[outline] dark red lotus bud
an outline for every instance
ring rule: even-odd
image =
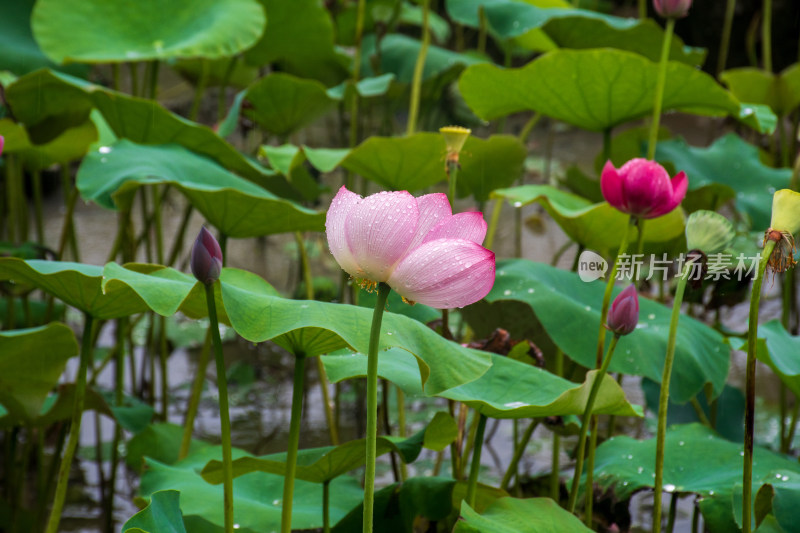
[[[692,4],[692,0],[654,0],[653,4],[656,11],[661,17],[668,18],[681,18],[687,16],[688,11]]]
[[[210,284],[219,279],[223,262],[223,258],[221,249],[217,241],[211,233],[203,226],[193,246],[191,256],[191,269],[194,276],[201,282],[205,284]]]
[[[627,335],[633,331],[638,323],[639,315],[639,309],[638,294],[633,284],[625,288],[615,299],[610,308],[607,319],[606,328],[618,335]]]

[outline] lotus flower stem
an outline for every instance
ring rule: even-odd
[[[669,55],[671,42],[674,31],[675,19],[671,17],[667,19],[665,28],[657,80],[655,90],[655,94],[648,146],[647,159],[653,160],[655,156],[663,97]]]
[[[237,62],[239,58],[239,55],[229,58],[219,89],[218,100],[218,108],[217,121],[222,122],[225,117],[227,105],[226,104],[226,98],[227,88],[235,68]]]
[[[673,533],[676,517],[677,505],[678,497],[678,493],[673,493],[671,496],[669,509],[668,514],[668,521],[666,529],[667,533]]]
[[[716,69],[716,77],[719,78],[721,74],[725,69],[727,63],[733,19],[735,11],[735,6],[736,0],[727,0],[726,5],[720,41],[719,51]]]
[[[742,523],[743,533],[750,533],[751,529],[752,494],[752,474],[755,398],[756,351],[759,307],[762,283],[770,257],[776,244],[774,240],[767,240],[761,253],[757,276],[753,281],[750,303],[747,349],[745,400],[744,456],[743,469],[743,519]]]
[[[204,284],[209,317],[209,325],[215,356],[219,397],[222,448],[223,456],[224,490],[224,520],[226,533],[234,533],[234,522],[233,513],[234,509],[233,488],[231,429],[229,411],[227,385],[226,370],[223,355],[214,296],[214,287],[216,283]]]
[[[366,435],[366,461],[364,499],[363,528],[363,533],[371,533],[373,529],[374,495],[375,468],[377,449],[377,386],[378,350],[380,338],[380,331],[384,309],[391,288],[386,283],[380,282],[378,286],[378,292],[374,310],[370,336],[368,355],[367,384],[367,412]]]
[[[291,533],[292,510],[294,485],[298,450],[304,388],[305,362],[306,358],[303,353],[296,353],[293,386],[290,425],[284,482],[281,527],[281,533]]]
[[[638,0],[638,19],[643,20],[647,18],[647,0]]]
[[[612,339],[601,367],[595,377],[584,412],[579,436],[575,470],[569,499],[568,510],[574,513],[577,502],[577,498],[580,481],[582,474],[583,465],[586,442],[586,437],[595,400],[607,371],[609,365],[614,353],[620,335],[615,334]]]
[[[553,500],[558,503],[560,499],[560,434],[553,430],[552,441],[552,454],[550,484],[550,495]],[[564,355],[561,349],[557,347],[555,358],[555,365],[554,372],[558,377],[563,377],[563,367]]]
[[[128,62],[127,64],[129,69],[130,79],[130,94],[135,97],[138,96],[138,77],[138,63],[134,62]]]
[[[671,316],[667,348],[662,376],[658,415],[654,491],[654,502],[652,532],[657,533],[661,530],[661,521],[662,505],[661,498],[663,483],[663,470],[664,454],[671,373],[675,355],[676,339],[682,302],[688,278],[692,269],[693,261],[687,261],[678,279]]]
[[[322,394],[326,419],[329,428],[329,432],[331,440],[331,444],[335,446],[339,446],[339,441],[338,430],[332,406],[329,389],[329,383],[322,360],[317,356],[317,367],[318,377]]]
[[[623,255],[627,252],[629,237],[628,227],[632,219],[629,217],[622,236],[622,240],[613,266],[609,274],[604,295],[601,311],[596,360],[596,367],[601,366],[602,360],[602,355],[605,344],[606,329],[605,325],[613,291],[614,283],[619,264],[619,257]]]
[[[526,144],[529,136],[542,117],[543,115],[536,111],[524,125],[519,135],[519,139],[522,144]]]
[[[597,416],[591,415],[590,421],[591,429],[591,434],[589,438],[589,448],[587,454],[587,468],[585,488],[586,493],[584,515],[584,522],[587,527],[591,529],[593,522],[593,478],[595,453],[597,445],[597,440],[599,431],[598,424],[598,420]]]
[[[510,489],[510,484],[517,471],[517,466],[532,436],[532,435],[539,423],[539,420],[533,419],[519,441],[515,443],[515,447],[513,456],[509,465],[500,484],[500,488],[507,491]]]
[[[422,42],[419,51],[414,70],[411,88],[411,94],[409,108],[409,115],[407,124],[406,135],[412,135],[416,130],[418,113],[421,96],[421,88],[423,71],[430,42],[429,22],[430,0],[422,0],[422,8],[423,12],[422,25]]]
[[[487,418],[484,414],[481,413],[478,420],[477,429],[475,436],[473,453],[467,489],[466,500],[467,504],[474,509],[477,489],[477,483],[480,466],[481,455]]]
[[[772,11],[772,0],[763,0],[762,17],[761,16],[762,26],[762,57],[764,70],[771,74],[773,71],[771,44],[771,33]]]
[[[189,203],[184,209],[184,210],[176,237],[166,263],[168,266],[174,264],[182,250],[185,235],[193,210],[193,206]]]
[[[208,60],[204,58],[200,58],[201,72],[195,88],[195,92],[191,108],[189,114],[189,120],[196,121],[198,116],[201,102],[205,93],[208,82],[210,66]]]
[[[485,247],[491,250],[493,247],[493,241],[498,226],[499,220],[503,205],[503,198],[497,197],[499,198],[495,198],[490,220],[488,227],[485,243]]]
[[[197,366],[184,422],[184,429],[178,457],[179,460],[185,458],[188,454],[191,444],[194,422],[198,409],[208,364],[211,346],[211,333],[209,329],[206,334],[203,346],[200,355]]]
[[[71,420],[69,437],[59,469],[53,506],[49,518],[46,533],[57,533],[64,504],[72,461],[80,439],[81,423],[85,400],[87,370],[92,351],[92,329],[94,320],[91,315],[85,313],[78,373],[76,381],[74,405]]]
[[[398,435],[403,438],[407,437],[406,426],[405,395],[401,388],[396,386],[396,395],[398,422]],[[406,463],[405,463],[400,456],[400,471],[401,481],[405,481],[408,477],[408,471]]]
[[[636,244],[635,253],[639,256],[643,255],[644,239],[645,227],[646,219],[637,217],[635,220],[635,223],[637,227],[637,240]],[[639,266],[637,266],[634,273],[634,282],[637,281],[641,271]],[[638,288],[638,282],[637,285]]]
[[[323,533],[330,533],[330,513],[329,509],[330,491],[330,480],[323,481]]]
[[[354,148],[358,141],[358,125],[359,95],[355,87],[360,78],[362,39],[365,16],[365,0],[358,0],[356,15],[355,38],[355,52],[354,56],[352,81],[353,87],[352,95],[350,101],[350,117],[349,144],[350,148]],[[348,187],[350,187],[352,178],[350,173],[348,172],[346,180]]]

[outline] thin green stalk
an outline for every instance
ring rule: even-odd
[[[41,170],[35,169],[32,173],[34,203],[35,221],[35,225],[37,237],[37,243],[44,244],[44,228],[42,204],[42,181]]]
[[[791,419],[788,430],[786,438],[786,452],[787,454],[791,452],[795,433],[797,426],[798,419],[798,415],[800,415],[800,399],[795,396],[794,403],[792,411]]]
[[[129,320],[128,318],[119,318],[116,323],[116,348],[114,356],[115,388],[115,404],[120,407],[123,403],[124,373],[125,341]],[[119,446],[122,436],[122,429],[118,421],[115,425],[114,437],[112,442],[109,487],[106,497],[104,510],[106,531],[113,531],[114,520],[113,515],[114,497],[117,475],[117,466],[119,458]]]
[[[307,300],[314,300],[314,295],[313,278],[311,272],[309,260],[302,232],[297,231],[295,234],[295,239],[298,249],[300,258],[302,278],[305,286],[305,296]]]
[[[580,481],[582,474],[583,464],[587,433],[595,400],[612,358],[620,335],[615,334],[612,339],[601,367],[595,377],[584,412],[578,442],[578,448],[576,456],[576,463],[569,500],[568,511],[574,512],[577,502],[577,498]]]
[[[129,62],[128,64],[130,76],[130,94],[133,96],[138,96],[138,64],[134,62]]]
[[[206,300],[209,314],[209,329],[211,334],[215,356],[219,397],[224,481],[224,520],[226,533],[233,533],[234,529],[233,484],[231,446],[231,429],[229,413],[226,371],[223,355],[214,296],[214,283],[205,285]]]
[[[169,387],[168,368],[167,359],[169,354],[168,350],[166,330],[166,317],[158,315],[159,330],[158,334],[159,348],[159,370],[161,374],[161,393],[162,420],[168,421],[168,415],[169,401],[168,397]]]
[[[591,433],[589,439],[589,448],[587,454],[586,482],[585,487],[586,494],[585,498],[584,521],[585,525],[590,529],[593,524],[593,516],[594,488],[593,479],[595,454],[599,430],[598,423],[598,417],[590,414]]]
[[[539,420],[532,420],[522,437],[519,441],[514,443],[515,447],[513,456],[509,465],[500,484],[500,488],[507,491],[510,489],[510,483],[517,471],[518,464],[532,436],[532,435],[539,423]]]
[[[481,55],[486,55],[486,49],[488,29],[488,23],[486,15],[484,6],[480,4],[478,13],[479,15],[479,29],[477,49]]]
[[[647,155],[647,159],[653,160],[655,156],[659,127],[666,76],[671,40],[674,32],[675,18],[668,18],[665,27],[657,80],[649,138]]]
[[[488,249],[492,250],[494,239],[503,205],[503,198],[498,197],[494,201],[492,212],[484,245]]]
[[[720,41],[716,70],[716,76],[718,80],[725,68],[729,51],[730,40],[736,0],[727,0],[726,5]]]
[[[602,142],[603,160],[608,162],[611,158],[611,149],[612,145],[611,134],[612,128],[607,128],[603,130],[602,137]]]
[[[540,112],[535,112],[525,124],[519,134],[518,138],[522,144],[526,144],[529,136],[542,117],[543,116]]]
[[[771,33],[772,11],[772,0],[763,0],[763,6],[761,22],[762,22],[762,56],[764,68],[768,73],[772,73],[773,69],[771,45]]]
[[[232,56],[229,60],[220,85],[218,97],[218,122],[221,122],[224,118],[226,114],[226,90],[231,77],[235,69],[235,66],[239,56]]]
[[[422,40],[414,70],[411,88],[411,96],[409,108],[409,115],[406,132],[407,135],[412,135],[416,130],[421,94],[422,76],[430,41],[429,22],[430,0],[422,0],[423,19],[422,22]]]
[[[619,257],[625,254],[627,251],[629,239],[629,227],[630,223],[633,219],[628,216],[628,222],[626,223],[618,253],[608,277],[601,310],[601,317],[599,327],[598,340],[596,356],[596,367],[601,366],[603,351],[605,344],[606,331],[605,324],[607,317],[613,291],[614,283],[619,265]]]
[[[666,529],[667,533],[673,533],[676,517],[677,505],[678,497],[678,493],[673,493],[671,496],[670,505],[668,513],[668,521]]]
[[[69,483],[69,475],[74,455],[79,442],[81,423],[85,399],[87,370],[92,351],[92,329],[94,321],[93,317],[87,313],[84,317],[84,325],[78,373],[76,382],[75,395],[71,420],[70,432],[63,458],[60,465],[53,506],[49,518],[46,533],[57,533],[65,500],[67,488]]]
[[[480,466],[481,454],[487,418],[484,414],[480,414],[479,416],[474,443],[474,448],[467,488],[466,501],[469,506],[474,508],[475,504],[477,489],[477,483]]]
[[[178,456],[179,460],[185,458],[188,454],[191,443],[195,418],[198,410],[208,364],[211,346],[211,338],[210,331],[208,331],[201,351],[189,400],[184,422],[184,427],[181,444]]]
[[[396,387],[396,397],[398,416],[398,434],[401,438],[405,438],[407,436],[406,427],[405,398],[404,393],[400,387]],[[405,461],[401,460],[400,467],[400,472],[401,480],[404,481],[408,478],[408,470]]]
[[[663,485],[663,468],[665,444],[671,375],[675,352],[677,333],[682,302],[688,278],[693,266],[693,261],[686,262],[678,279],[671,316],[667,348],[662,376],[658,416],[654,490],[654,502],[652,532],[659,533],[661,526],[661,516],[662,510],[661,497]]]
[[[329,509],[330,491],[330,480],[323,481],[323,533],[330,533],[330,513]]]
[[[158,81],[159,77],[160,63],[157,59],[148,63],[147,67],[148,93],[148,98],[154,101],[157,99],[158,91]]]
[[[457,177],[459,166],[458,161],[448,160],[446,166],[447,173],[448,177],[448,199],[451,206],[453,206],[456,198],[456,187]]]
[[[691,533],[699,533],[699,518],[700,516],[699,507],[695,501],[693,508],[692,518]]]
[[[647,0],[638,0],[638,17],[641,21],[647,18],[647,10],[646,3],[647,5]]]
[[[378,349],[380,338],[380,331],[384,309],[391,288],[385,283],[381,282],[378,286],[378,292],[371,326],[368,356],[367,383],[367,412],[366,435],[366,459],[363,520],[363,533],[372,533],[373,529],[374,497],[375,469],[377,446],[377,392]]]
[[[560,433],[553,431],[551,468],[550,483],[550,496],[554,501],[559,502],[560,498]],[[563,377],[563,367],[564,355],[561,349],[557,348],[556,352],[554,373],[559,377]]]
[[[185,233],[193,211],[193,207],[191,203],[185,207],[177,235],[167,261],[166,265],[173,265],[177,259],[182,250]]]
[[[352,78],[353,90],[351,93],[350,106],[349,148],[353,148],[357,144],[358,138],[358,125],[359,95],[355,87],[360,77],[363,28],[364,28],[365,12],[365,0],[358,0],[356,16],[355,39],[355,51],[353,65],[353,74]],[[352,188],[349,179],[346,184],[350,190]],[[351,176],[348,171],[348,178]]]
[[[189,119],[196,122],[199,112],[201,103],[208,83],[209,73],[209,65],[207,59],[200,59],[201,65],[201,73],[195,88],[195,92],[191,108],[189,114]]]
[[[747,352],[745,398],[744,458],[743,463],[743,533],[750,533],[751,529],[752,501],[752,474],[755,398],[756,352],[759,307],[762,284],[768,262],[776,244],[774,240],[768,240],[762,251],[757,276],[753,281],[750,303]]]
[[[691,398],[689,402],[695,413],[700,423],[707,426],[709,428],[714,429],[714,427],[709,419],[706,415],[696,396]]]
[[[329,391],[329,383],[323,363],[320,357],[316,357],[318,377],[322,394],[327,425],[328,425],[331,442],[332,446],[338,446],[339,444],[338,428],[334,414]]]
[[[302,413],[302,406],[304,393],[305,355],[297,352],[295,359],[290,426],[288,441],[288,448],[286,460],[286,470],[284,477],[283,499],[281,521],[281,533],[291,533],[293,497],[296,467],[299,443],[299,438]]]

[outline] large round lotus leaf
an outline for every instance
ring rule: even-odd
[[[554,50],[518,69],[505,69],[492,65],[477,65],[469,67],[461,76],[459,86],[466,102],[478,116],[488,120],[524,110],[533,110],[585,129],[601,131],[650,114],[653,108],[653,98],[659,65],[633,52],[609,49],[573,50]],[[710,116],[739,115],[740,103],[710,76],[686,64],[670,62],[667,67],[667,75],[663,101],[663,111],[675,110]]]
[[[734,503],[735,485],[742,482],[743,444],[727,441],[708,428],[697,423],[680,426],[672,426],[666,436],[664,460],[664,491],[671,493],[695,493],[701,496],[699,507],[711,532],[739,531],[734,520]],[[594,481],[604,490],[613,489],[616,497],[623,501],[637,491],[653,487],[656,439],[638,440],[623,436],[611,438],[598,447],[595,460]],[[781,469],[795,478],[800,473],[800,468],[796,461],[756,446],[754,451],[753,472],[754,494],[768,474]]]
[[[584,282],[574,273],[543,264],[520,259],[497,261],[497,276],[494,286],[485,299],[495,306],[522,303],[532,309],[550,339],[570,358],[587,367],[594,368],[596,360],[597,336],[600,325],[600,312],[605,286],[605,280]],[[716,397],[722,390],[728,373],[730,348],[718,332],[693,318],[681,314],[677,336],[675,362],[670,388],[671,398],[680,403],[688,401],[710,382]],[[621,338],[610,366],[610,371],[647,377],[657,382],[661,381],[670,320],[670,308],[645,298],[640,298],[639,322],[634,332]],[[470,323],[487,321],[486,315],[472,312],[469,307],[462,311]],[[606,335],[606,343],[610,342],[611,335]]]
[[[492,366],[488,371],[476,380],[436,395],[464,403],[487,416],[495,418],[528,418],[550,416],[576,415],[584,412],[588,396],[597,375],[596,371],[589,372],[584,383],[576,384],[539,368],[499,355],[491,354]],[[379,353],[378,375],[396,384],[412,397],[421,395],[421,385],[416,360],[408,353],[396,348]],[[624,392],[612,377],[606,376],[599,390],[593,412],[599,414],[611,414],[623,416],[641,416],[640,409],[628,403]],[[361,354],[328,355],[322,358],[328,376],[332,382],[366,376],[367,358]]]
[[[9,71],[17,75],[23,75],[43,67],[56,67],[53,63],[43,54],[33,37],[30,19],[34,4],[34,0],[15,0],[4,3],[2,7],[3,15],[0,19],[0,71]],[[85,76],[88,72],[88,65],[73,65],[62,69],[76,75]]]
[[[78,172],[77,185],[84,199],[95,201],[103,207],[129,209],[136,191],[142,186],[164,183],[172,185],[183,193],[208,221],[229,237],[241,238],[296,231],[323,231],[325,215],[276,196],[255,184],[229,172],[214,162],[176,145],[156,146],[137,145],[124,140],[112,146],[102,147],[85,158]]]
[[[739,100],[769,106],[778,116],[784,116],[794,110],[800,103],[800,63],[796,63],[777,74],[754,68],[738,68],[723,72],[720,77],[722,81],[728,85],[731,91]]]
[[[235,55],[254,45],[264,31],[266,19],[263,9],[256,0],[227,0],[223,2],[212,0],[178,0],[165,2],[161,0],[39,0],[34,8],[32,21],[34,36],[45,54],[57,63],[80,62],[96,63],[137,61],[203,57],[211,59]]]
[[[180,492],[175,490],[163,490],[152,493],[150,502],[147,506],[129,519],[122,527],[122,533],[144,533],[155,532],[186,533],[180,506]]]
[[[703,148],[689,146],[684,139],[675,139],[657,143],[656,158],[659,162],[671,162],[675,168],[686,172],[689,182],[689,195],[701,194],[706,191],[715,196],[725,199],[734,198],[736,209],[741,213],[749,216],[754,230],[762,231],[769,227],[771,218],[772,198],[776,190],[788,187],[792,174],[791,168],[772,168],[760,163],[758,148],[746,142],[735,134],[731,133],[716,140],[711,146]],[[712,208],[716,206],[710,205],[706,208]]]
[[[78,346],[73,333],[66,325],[54,322],[46,326],[35,328],[0,332],[0,402],[8,413],[17,423],[30,421],[38,416],[45,399],[52,389],[57,384],[69,358],[78,354]]]
[[[140,484],[140,493],[145,498],[161,490],[179,490],[181,494],[180,505],[188,531],[220,531],[224,523],[223,496],[223,484],[212,485],[204,481],[199,472],[209,461],[222,459],[221,446],[208,446],[200,449],[173,465],[167,465],[150,458],[145,459],[147,465]],[[234,519],[243,531],[262,532],[277,531],[280,527],[284,477],[261,472],[253,472],[234,479],[233,486],[235,502]],[[296,480],[295,484],[292,514],[292,526],[299,530],[313,529],[322,527],[322,485]],[[330,521],[336,523],[363,499],[363,491],[355,478],[343,477],[330,482]],[[232,453],[234,460],[251,455],[234,447]],[[203,523],[189,526],[190,519]]]
[[[531,3],[512,0],[448,0],[446,6],[452,20],[477,29],[480,24],[479,9],[483,9],[489,31],[496,37],[502,40],[526,36],[533,30],[540,29],[545,37],[554,45],[560,48],[615,48],[638,53],[653,61],[659,61],[663,40],[663,30],[651,19],[622,18],[584,9],[576,9],[567,4],[552,1]],[[705,57],[705,50],[684,46],[679,37],[674,36],[671,44],[669,59],[693,65],[701,65]]]
[[[545,185],[523,185],[521,186],[495,190],[491,196],[498,198],[504,198],[517,208],[535,202],[540,204],[572,240],[589,249],[605,254],[619,247],[621,233],[626,230],[627,216],[605,202],[594,203],[580,196]],[[676,209],[666,215],[648,221],[645,225],[644,243],[653,243],[660,251],[666,243],[682,236],[684,231],[684,216],[680,209]],[[634,242],[638,229],[628,226],[630,242]],[[596,231],[602,227],[605,231]]]
[[[461,506],[461,518],[454,529],[454,533],[518,533],[522,531],[535,531],[536,533],[591,532],[578,518],[558,505],[555,501],[549,498],[518,499],[510,497],[504,497],[495,501],[480,515],[464,501]]]
[[[111,290],[104,290],[101,286],[103,279],[103,267],[78,263],[55,261],[33,260],[25,261],[15,258],[0,258],[0,280],[13,282],[40,289],[52,295],[66,303],[96,318],[104,319],[119,318],[146,311],[148,307],[141,298],[127,286],[119,286]]]
[[[259,0],[267,14],[267,26],[257,43],[243,55],[247,64],[259,67],[274,62],[280,66],[280,70],[302,77],[316,79],[328,85],[335,85],[348,75],[348,63],[339,56],[334,47],[334,29],[330,14],[323,4],[317,0]]]

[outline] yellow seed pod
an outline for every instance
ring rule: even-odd
[[[773,199],[771,229],[789,233],[793,235],[800,231],[800,193],[787,189],[782,189],[774,193]]]
[[[458,126],[447,126],[440,128],[439,132],[443,135],[446,145],[447,154],[458,154],[462,149],[467,139],[471,133],[470,129]]]

